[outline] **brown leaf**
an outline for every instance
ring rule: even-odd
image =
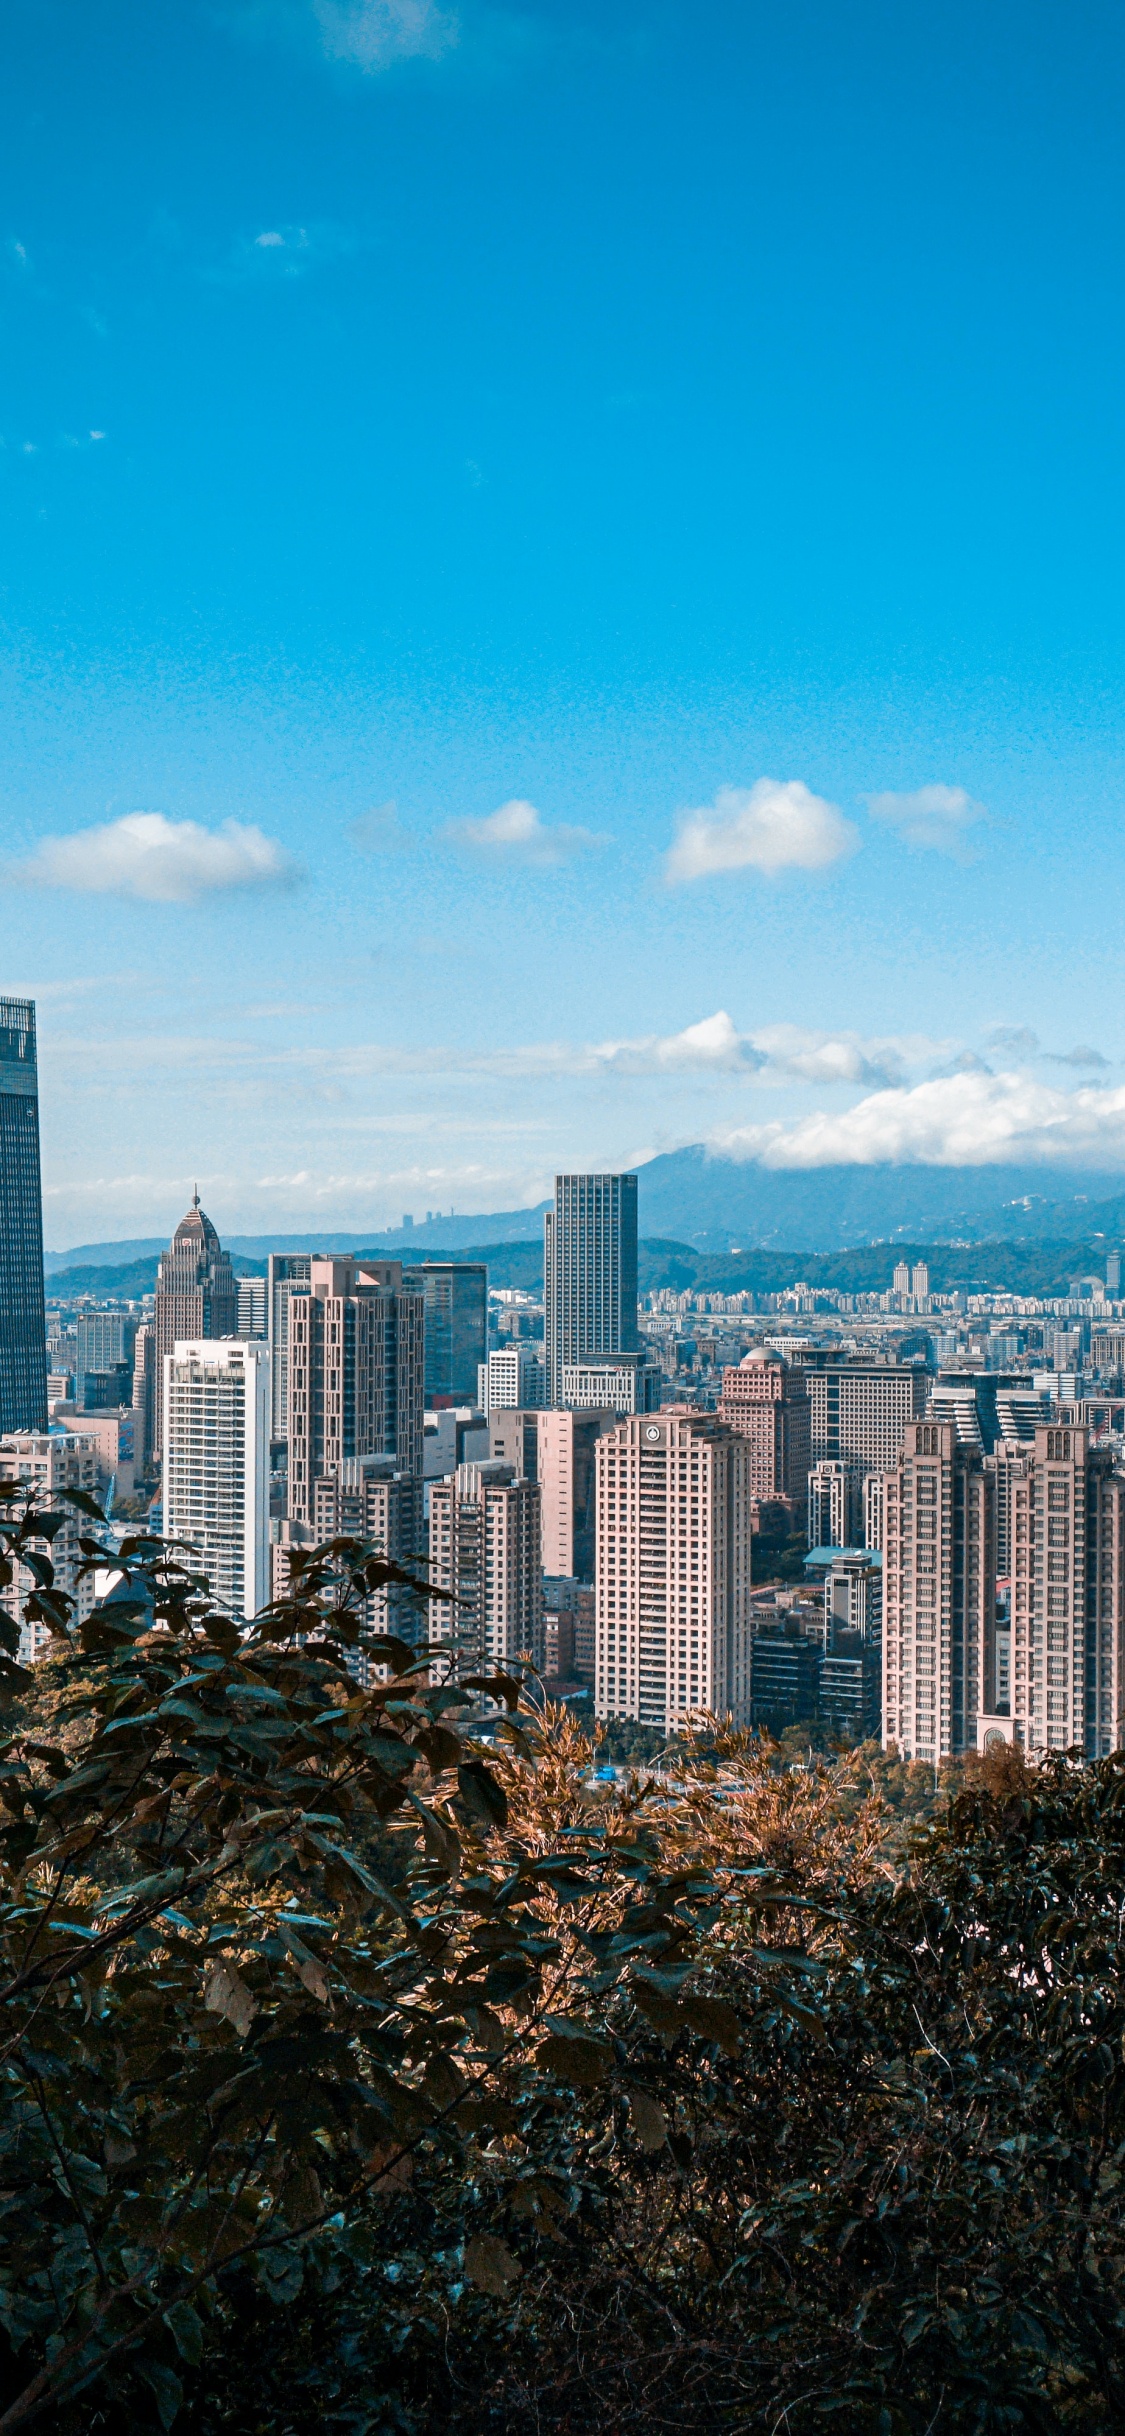
[[[476,2288],[493,2297],[503,2300],[521,2272],[520,2264],[501,2237],[488,2234],[477,2234],[465,2247],[464,2264],[466,2274]]]
[[[204,2001],[206,2008],[230,2021],[241,2039],[248,2035],[258,2006],[249,1988],[233,1964],[219,1962],[212,1965],[205,1982]]]
[[[635,2135],[645,2153],[657,2153],[666,2143],[668,2126],[665,2115],[659,2103],[646,2092],[634,2089],[629,2092],[630,2118]]]

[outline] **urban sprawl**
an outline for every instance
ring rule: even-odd
[[[1125,1743],[1125,1317],[1118,1252],[1053,1300],[996,1292],[932,1294],[928,1266],[887,1255],[886,1290],[854,1295],[797,1284],[779,1294],[638,1292],[637,1177],[627,1174],[560,1174],[544,1225],[542,1291],[492,1285],[482,1261],[276,1251],[259,1274],[238,1276],[196,1194],[159,1264],[154,1291],[133,1299],[86,1291],[48,1305],[44,1290],[34,1006],[0,999],[0,1477],[27,1483],[45,1498],[80,1487],[102,1504],[109,1553],[127,1529],[152,1528],[191,1552],[220,1604],[248,1618],[286,1590],[292,1553],[339,1535],[363,1537],[452,1599],[387,1588],[368,1603],[372,1628],[445,1644],[457,1670],[529,1663],[551,1696],[614,1726],[667,1737],[707,1714],[779,1735],[806,1723],[849,1743],[871,1738],[932,1765],[1001,1741],[1100,1755]],[[61,1584],[87,1613],[99,1586],[80,1566],[77,1520],[53,1539]],[[46,1629],[24,1618],[29,1579],[0,1593],[20,1626],[23,1659],[43,1656]]]

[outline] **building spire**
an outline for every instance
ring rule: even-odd
[[[198,1191],[198,1184],[196,1180],[194,1187],[193,1194],[193,1208],[198,1209],[200,1206],[200,1197]]]

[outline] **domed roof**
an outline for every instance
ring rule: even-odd
[[[784,1358],[777,1350],[761,1345],[756,1345],[742,1359],[739,1368],[746,1368],[764,1366],[789,1367]]]
[[[173,1240],[173,1248],[179,1244],[203,1246],[216,1252],[220,1250],[219,1239],[212,1223],[201,1209],[197,1188],[191,1207],[177,1228]]]

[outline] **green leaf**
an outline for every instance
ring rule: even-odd
[[[171,2332],[180,2356],[192,2366],[198,2366],[203,2354],[203,2326],[196,2311],[187,2301],[179,2301],[165,2312],[165,2322]]]
[[[468,1761],[458,1767],[458,1786],[461,1799],[468,1814],[487,1829],[504,1829],[508,1819],[508,1801],[503,1789],[488,1768],[480,1761]]]

